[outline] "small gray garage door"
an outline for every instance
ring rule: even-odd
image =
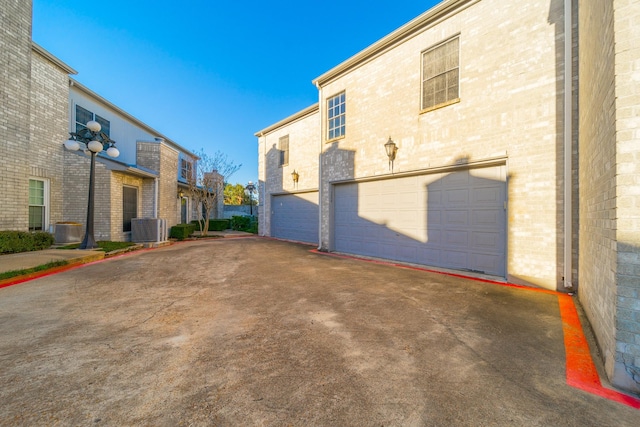
[[[462,170],[452,172],[337,185],[334,186],[334,247],[336,251],[441,267],[485,273],[504,277],[506,261],[506,166],[491,167]]]
[[[319,213],[318,204],[318,191],[313,192],[279,195],[272,196],[271,203],[271,236],[284,239],[317,244],[318,242]]]

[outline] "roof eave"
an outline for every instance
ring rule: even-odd
[[[263,136],[281,127],[291,123],[295,122],[315,113],[319,111],[319,105],[320,104],[316,103],[282,120],[266,128],[255,133],[254,136],[259,137]]]
[[[376,42],[340,64],[313,80],[312,83],[319,88],[332,81],[349,71],[371,60],[403,41],[428,27],[433,25],[449,15],[453,12],[457,12],[462,7],[467,7],[481,0],[445,0]]]

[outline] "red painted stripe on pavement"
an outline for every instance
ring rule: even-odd
[[[579,389],[635,408],[640,410],[640,399],[603,387],[589,349],[588,343],[584,334],[572,296],[560,294],[558,299],[563,328],[566,357],[566,374],[567,384]]]
[[[558,299],[563,329],[566,363],[566,380],[568,385],[613,401],[621,403],[640,410],[640,399],[603,387],[589,349],[588,343],[584,334],[572,296],[560,292],[497,281],[419,267],[378,260],[367,259],[354,256],[324,252],[314,249],[309,252],[340,258],[351,259],[384,265],[439,274],[476,281],[530,291],[555,295]]]

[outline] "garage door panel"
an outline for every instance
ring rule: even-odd
[[[469,203],[469,191],[466,189],[454,189],[446,192],[446,199],[449,205],[457,204],[460,205],[465,205]]]
[[[450,268],[463,269],[467,269],[469,264],[469,253],[465,251],[461,251],[443,250],[442,253],[442,262]]]
[[[465,248],[469,246],[469,231],[464,231],[452,229],[445,230],[445,244],[450,247],[458,247]]]
[[[272,196],[271,203],[271,236],[279,238],[317,244],[318,242],[318,222],[319,218],[318,199],[318,192],[310,192],[306,193],[281,195]],[[343,207],[353,206],[353,203],[346,202]]]
[[[485,227],[496,228],[500,226],[501,222],[503,209],[474,209],[472,212],[472,219],[471,224],[476,227]]]
[[[494,167],[453,172],[338,185],[334,187],[335,200],[334,209],[334,249],[339,251],[450,268],[479,271],[504,276],[506,259],[506,216],[504,205],[506,198],[505,166]],[[365,233],[360,231],[364,225]]]
[[[466,210],[449,210],[445,212],[445,222],[448,227],[452,225],[460,227],[467,227],[469,224],[468,218],[470,213]]]

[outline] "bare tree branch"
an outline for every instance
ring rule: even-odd
[[[189,195],[198,207],[198,222],[200,227],[201,235],[206,236],[208,232],[209,219],[219,200],[222,200],[224,196],[224,184],[228,179],[232,175],[239,170],[242,165],[236,165],[228,159],[227,155],[218,150],[211,157],[201,149],[197,154],[199,159],[192,169],[191,174],[187,179]]]

